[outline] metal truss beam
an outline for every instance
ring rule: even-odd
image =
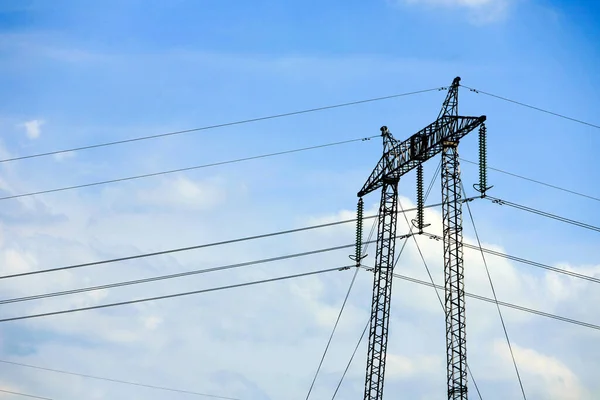
[[[397,144],[385,152],[357,196],[361,197],[383,186],[383,176],[389,176],[400,177],[441,152],[443,147],[442,143],[449,140],[458,141],[480,125],[486,120],[485,116],[476,117],[450,116],[443,116],[406,140]]]

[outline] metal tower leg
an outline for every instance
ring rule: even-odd
[[[372,306],[367,362],[367,367],[364,400],[381,400],[383,395],[385,363],[387,344],[391,294],[392,286],[397,214],[398,178],[394,179],[384,179],[379,214],[377,248],[375,264]]]
[[[465,302],[463,256],[462,218],[461,185],[458,153],[457,151],[458,141],[447,141],[443,143],[442,156],[442,199],[443,229],[444,259],[445,289],[446,331],[448,373],[447,377],[448,389],[448,399],[457,400],[467,400],[467,376]]]

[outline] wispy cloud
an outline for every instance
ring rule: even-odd
[[[68,151],[66,152],[58,153],[53,155],[53,157],[55,160],[60,162],[70,158],[72,158],[76,156],[76,152],[72,151]]]
[[[41,126],[46,122],[42,120],[34,119],[36,120],[32,120],[22,123],[21,127],[25,129],[25,132],[28,138],[33,140],[39,138],[41,134]]]
[[[566,365],[555,357],[545,355],[533,349],[522,347],[513,343],[512,345],[516,360],[522,371],[528,374],[533,378],[539,381],[539,387],[546,388],[548,399],[580,399],[589,398],[589,395],[573,371]],[[501,341],[494,342],[494,352],[502,357],[509,362],[509,354],[506,344]]]

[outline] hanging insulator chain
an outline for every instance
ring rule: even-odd
[[[487,154],[486,133],[486,129],[485,124],[481,124],[479,131],[479,184],[483,195],[487,187]]]
[[[423,191],[423,167],[420,163],[417,168],[417,220],[419,231],[419,233],[423,233],[422,232],[424,221],[424,211],[423,206],[424,208]]]
[[[481,124],[479,130],[479,183],[474,185],[474,189],[481,193],[481,197],[485,197],[487,190],[491,189],[492,186],[487,187],[487,149],[486,136],[487,130],[485,124]]]
[[[423,184],[423,168],[422,164],[419,164],[416,169],[417,179],[417,216],[415,220],[412,220],[414,226],[419,230],[419,234],[423,234],[423,229],[430,224],[424,225],[424,207]]]
[[[360,263],[362,251],[362,239],[363,217],[364,204],[362,198],[359,198],[357,209],[356,237],[355,258],[358,266],[360,266]]]
[[[363,225],[363,219],[364,203],[362,197],[358,201],[357,209],[356,230],[356,235],[355,256],[349,256],[352,260],[356,262],[356,267],[361,267],[361,260],[367,256],[366,253],[363,257],[362,252],[362,247]]]

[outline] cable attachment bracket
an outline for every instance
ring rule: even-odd
[[[485,124],[481,124],[479,130],[479,183],[473,185],[473,188],[481,194],[480,198],[485,198],[487,190],[491,189],[494,186],[487,186],[487,130]]]
[[[416,218],[411,221],[414,227],[418,229],[418,233],[422,234],[424,228],[432,224],[424,224],[424,206],[423,183],[423,167],[421,162],[417,167],[416,171],[417,181],[417,214]]]
[[[356,230],[356,235],[355,254],[349,256],[350,259],[356,262],[356,266],[358,269],[361,265],[361,260],[367,257],[369,255],[367,254],[362,255],[362,240],[363,222],[364,202],[361,196],[358,201],[357,209]]]

